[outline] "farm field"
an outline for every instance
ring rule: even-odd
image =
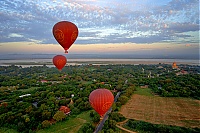
[[[200,128],[200,100],[195,100],[187,98],[171,98],[167,97],[151,96],[144,95],[134,94],[131,98],[126,104],[121,107],[120,113],[123,114],[126,118],[131,119],[141,120],[152,123],[157,124],[173,125],[185,127],[192,127],[192,128],[196,127]]]

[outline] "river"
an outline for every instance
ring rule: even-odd
[[[171,64],[174,62],[176,62],[177,65],[181,64],[196,65],[200,65],[199,60],[181,59],[99,59],[95,59],[91,58],[93,59],[67,59],[67,64],[65,65],[74,65],[89,64],[98,65],[115,64],[131,64],[135,65],[142,64]],[[0,62],[0,66],[16,65],[18,65],[24,67],[37,66],[41,66],[45,64],[46,65],[49,67],[54,67],[53,62],[52,64],[52,59],[6,59],[1,59]]]

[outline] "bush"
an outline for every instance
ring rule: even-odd
[[[42,127],[45,128],[50,126],[51,124],[48,120],[44,120],[42,123]]]
[[[121,122],[125,120],[126,118],[121,114],[117,112],[113,112],[111,113],[109,118],[116,121],[117,122]]]
[[[135,131],[142,132],[140,131],[144,132],[153,133],[157,132],[164,133],[168,132],[171,133],[198,133],[200,130],[199,128],[193,128],[195,129],[182,127],[168,125],[156,124],[154,124],[142,121],[134,120],[129,120],[126,125],[127,126]]]
[[[100,121],[100,115],[96,112],[92,110],[90,113],[90,117],[92,117],[92,121],[95,123]]]
[[[54,114],[53,119],[55,119],[57,121],[61,121],[66,118],[66,117],[65,113],[61,111],[57,111],[55,115]]]
[[[122,96],[119,97],[118,100],[121,104],[122,105],[123,105],[128,101],[128,97],[122,95]]]
[[[79,129],[78,133],[93,133],[95,129],[95,127],[90,123],[86,123]]]

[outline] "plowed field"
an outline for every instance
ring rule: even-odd
[[[124,105],[122,107],[120,111],[126,118],[131,119],[141,120],[152,123],[157,124],[175,125],[185,127],[199,127],[200,129],[200,100],[194,100],[186,98],[170,98],[155,96],[146,96],[142,95],[134,94],[130,100]]]

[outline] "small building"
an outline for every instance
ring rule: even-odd
[[[177,67],[176,62],[173,62],[172,67],[174,69],[178,69],[178,65]]]
[[[66,115],[70,114],[71,111],[69,110],[71,109],[66,106],[61,106],[59,110],[60,111],[64,112]]]
[[[45,80],[42,80],[39,82],[43,83],[47,83],[49,81]]]
[[[163,69],[165,67],[161,66],[156,67],[159,69]]]
[[[148,85],[142,85],[144,86],[140,86],[140,88],[148,88]]]
[[[176,73],[177,77],[179,75],[184,75],[188,74],[188,72],[183,70],[181,70],[181,71]]]

